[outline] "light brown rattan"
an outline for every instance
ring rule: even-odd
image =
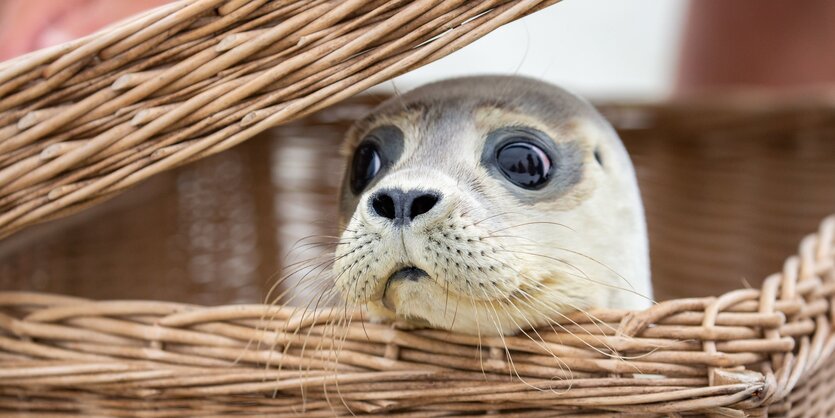
[[[46,416],[162,416],[242,414],[279,416],[353,414],[396,416],[613,416],[678,416],[682,415],[827,417],[835,414],[832,322],[835,285],[835,218],[829,218],[801,244],[799,255],[786,260],[783,271],[768,278],[760,290],[742,289],[716,297],[671,300],[644,312],[597,311],[598,323],[579,313],[561,327],[509,338],[478,338],[431,330],[406,331],[361,321],[357,314],[349,327],[327,328],[322,323],[344,313],[323,311],[308,318],[293,309],[258,305],[209,307],[152,301],[92,301],[59,295],[13,292],[0,293],[0,414],[28,412]],[[0,64],[0,235],[92,205],[158,172],[222,151],[266,129],[320,109],[384,80],[452,52],[502,24],[556,2],[552,0],[401,1],[395,0],[305,0],[274,2],[262,0],[190,0],[171,4],[86,38]],[[722,125],[729,113],[706,116]]]
[[[269,2],[265,0],[182,0],[161,7],[87,37],[0,64],[0,238],[27,225],[76,211],[157,173],[228,148],[274,126],[326,107],[404,72],[443,57],[508,22],[557,2],[553,0],[416,0],[302,0]]]
[[[37,408],[108,415],[129,415],[143,409],[148,416],[168,416],[186,413],[217,414],[233,411],[252,414],[294,414],[304,411],[312,416],[355,413],[421,416],[512,412],[519,416],[603,416],[614,411],[629,416],[712,414],[724,416],[831,416],[835,411],[832,395],[835,364],[830,359],[835,343],[831,330],[835,292],[835,219],[833,215],[822,222],[819,232],[801,241],[799,254],[786,260],[783,271],[766,278],[762,289],[741,289],[716,297],[665,301],[643,312],[603,310],[573,316],[559,327],[507,338],[458,335],[436,330],[406,331],[362,321],[357,312],[348,326],[329,327],[328,322],[345,314],[337,309],[305,314],[296,308],[250,305],[209,307],[149,301],[91,301],[66,296],[13,292],[0,293],[0,408]]]

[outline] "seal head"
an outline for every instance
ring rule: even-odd
[[[388,101],[351,127],[343,149],[349,158],[340,196],[340,238],[334,261],[334,282],[348,303],[366,306],[372,317],[481,335],[509,334],[546,324],[571,312],[598,307],[637,309],[648,306],[650,295],[647,240],[642,204],[630,159],[614,130],[591,105],[558,87],[533,79],[511,76],[484,76],[453,79],[430,84]]]

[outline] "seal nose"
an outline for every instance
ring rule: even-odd
[[[431,210],[441,198],[439,193],[421,190],[414,190],[404,191],[401,189],[384,189],[374,194],[370,200],[370,205],[373,212],[379,216],[392,220],[397,225],[405,225],[409,223],[419,216]]]

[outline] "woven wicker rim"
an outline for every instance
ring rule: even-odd
[[[79,210],[157,173],[227,149],[267,129],[319,110],[393,77],[447,55],[508,22],[552,4],[558,0],[416,0],[304,0],[273,2],[262,0],[182,0],[161,7],[87,37],[0,64],[0,238],[23,227]]]
[[[830,217],[761,289],[740,289],[715,298],[669,300],[643,312],[594,311],[596,321],[578,313],[558,330],[538,330],[537,337],[478,338],[431,330],[406,331],[359,321],[327,327],[343,313],[323,310],[304,316],[292,308],[255,305],[211,308],[149,301],[91,301],[63,296],[10,292],[0,294],[0,407],[31,409],[33,399],[41,411],[78,411],[79,399],[85,410],[111,416],[151,407],[156,416],[181,415],[184,411],[220,414],[243,409],[254,414],[296,415],[301,404],[308,415],[367,413],[427,416],[483,412],[538,416],[622,413],[628,415],[698,413],[738,416],[787,412],[797,396],[810,396],[809,384],[829,388],[834,368],[823,366],[835,347],[831,329],[835,288],[835,217]],[[0,64],[0,237],[30,225],[92,205],[154,174],[226,149],[268,128],[316,111],[383,81],[451,53],[501,25],[556,2],[552,0],[373,0],[302,0],[279,2],[260,0],[184,0],[167,5],[85,38]]]
[[[209,307],[150,301],[93,301],[63,296],[14,292],[0,293],[0,393],[36,393],[49,405],[68,397],[67,388],[86,390],[89,402],[107,411],[118,400],[124,408],[138,408],[149,397],[180,408],[196,399],[228,408],[246,403],[248,412],[279,413],[303,405],[310,413],[463,412],[515,410],[519,414],[577,410],[632,413],[710,413],[734,416],[757,411],[785,409],[792,389],[819,369],[835,350],[831,303],[835,293],[835,219],[833,215],[822,222],[819,232],[802,240],[799,254],[786,260],[783,271],[767,278],[762,289],[740,289],[718,297],[671,300],[641,312],[602,310],[570,316],[558,329],[549,328],[514,337],[475,337],[434,330],[405,331],[361,321],[357,312],[347,326],[339,308],[304,314],[297,308],[249,305]],[[636,374],[656,375],[650,379]]]

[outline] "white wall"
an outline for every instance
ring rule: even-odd
[[[522,74],[546,79],[592,99],[659,99],[669,93],[674,79],[675,64],[687,0],[566,0],[497,30],[465,48],[443,59],[393,80],[397,90],[403,91],[430,81],[452,76],[489,73]],[[390,82],[378,87],[388,90],[393,88]]]

